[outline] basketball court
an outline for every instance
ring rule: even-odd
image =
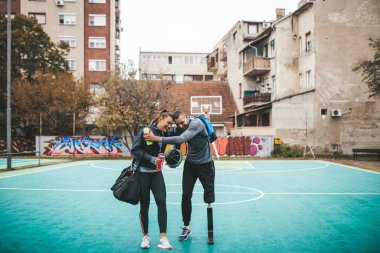
[[[207,245],[207,205],[202,202],[203,190],[200,184],[196,185],[193,196],[193,208],[191,225],[193,233],[187,242],[179,242],[177,238],[180,232],[181,220],[181,195],[182,165],[175,169],[164,168],[167,193],[168,223],[168,238],[174,248],[173,252],[222,252],[380,252],[380,173],[372,172],[328,162],[311,160],[283,161],[233,160],[235,161],[216,161],[216,201],[213,205],[214,217],[214,245]],[[151,202],[149,232],[151,239],[151,248],[147,250],[139,249],[142,236],[138,217],[139,207],[117,201],[113,196],[110,188],[120,173],[131,161],[113,160],[98,160],[72,162],[22,170],[0,173],[0,252],[165,252],[157,247],[159,236],[156,205]]]

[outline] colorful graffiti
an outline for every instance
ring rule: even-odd
[[[270,156],[273,149],[273,136],[242,136],[240,137],[220,137],[214,142],[219,156],[258,156],[265,157]],[[183,155],[186,155],[188,149],[186,144],[181,144],[181,151]],[[216,152],[212,144],[211,145],[212,154],[216,157]]]
[[[268,140],[267,136],[263,137],[257,136],[253,137],[247,136],[242,136],[240,137],[220,137],[215,141],[215,145],[217,149],[220,156],[226,156],[224,155],[231,156],[233,155],[238,156],[253,156],[262,155],[267,156],[271,154],[263,154],[263,152],[267,151]],[[216,153],[213,147],[211,147],[214,156]]]
[[[120,154],[125,155],[128,151],[128,150],[120,138],[111,136],[109,137],[102,137],[98,138],[87,136],[77,137],[59,136],[44,142],[49,144],[43,147],[44,149],[43,155],[50,156],[79,155],[77,156],[116,156]]]

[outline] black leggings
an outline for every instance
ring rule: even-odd
[[[192,209],[192,205],[191,200],[194,186],[198,177],[204,189],[204,203],[211,203],[215,202],[215,192],[214,188],[215,172],[214,163],[213,161],[203,164],[196,164],[186,161],[185,160],[182,182],[182,190],[183,190],[181,206],[182,208],[182,214],[184,225],[188,226],[190,222]]]
[[[160,233],[166,233],[167,225],[167,220],[166,197],[166,190],[165,183],[162,172],[155,172],[149,173],[139,172],[140,194],[140,222],[143,234],[148,234],[148,230],[149,218],[148,214],[150,202],[150,189],[154,196],[156,204],[158,208],[158,221],[159,225]]]

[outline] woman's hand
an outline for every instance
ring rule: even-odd
[[[145,133],[144,135],[144,139],[147,140],[157,142],[162,142],[162,137],[156,136],[154,134],[150,133]]]

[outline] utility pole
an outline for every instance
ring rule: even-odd
[[[11,127],[11,31],[11,0],[8,0],[7,3],[7,110],[7,163],[7,169],[10,170],[12,169],[12,162],[11,158],[12,148]]]

